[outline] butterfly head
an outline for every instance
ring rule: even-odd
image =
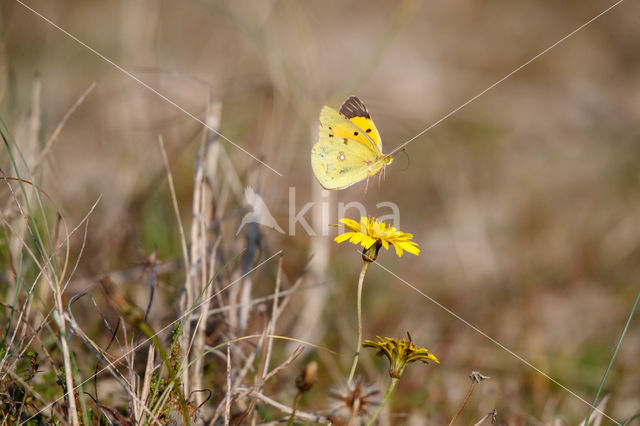
[[[384,157],[383,155],[383,160],[385,164],[386,165],[387,165],[391,164],[394,160],[394,158],[393,157],[389,155],[385,155]]]

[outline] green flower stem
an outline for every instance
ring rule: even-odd
[[[357,294],[357,311],[358,331],[356,351],[354,357],[348,380],[348,384],[351,384],[355,373],[358,362],[360,352],[362,343],[362,320],[361,309],[362,293],[364,278],[368,267],[371,262],[365,260],[362,267],[359,278]]]
[[[379,414],[382,410],[389,399],[395,388],[399,379],[397,378],[391,378],[391,380],[386,394],[383,400],[372,417],[367,424],[367,426],[371,426]]]

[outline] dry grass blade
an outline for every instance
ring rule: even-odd
[[[273,336],[275,333],[276,323],[278,316],[278,304],[281,281],[283,257],[281,253],[278,263],[278,267],[275,286],[271,317],[267,327],[265,329],[265,333],[269,336]],[[262,376],[260,380],[263,384],[266,378],[269,367],[273,345],[273,338],[268,336],[267,341],[266,351],[262,368]]]
[[[161,424],[159,419],[152,413],[146,405],[144,400],[138,395],[132,382],[127,380],[117,369],[116,362],[123,359],[121,358],[115,361],[110,361],[107,353],[104,352],[101,347],[88,336],[79,326],[71,314],[69,320],[70,326],[75,334],[79,336],[96,355],[98,359],[102,361],[104,367],[101,371],[107,370],[116,381],[121,384],[121,386],[127,393],[130,399],[149,416],[150,420],[157,424]]]
[[[46,279],[54,301],[53,318],[58,330],[58,339],[65,368],[64,372],[67,398],[69,406],[71,424],[75,426],[79,424],[76,401],[74,393],[74,369],[75,363],[72,359],[67,325],[64,314],[63,295],[64,290],[63,284],[70,257],[70,249],[67,243],[64,260],[59,262],[55,238],[50,235],[51,230],[47,229],[49,245],[52,252],[48,254],[42,233],[36,225],[37,212],[41,213],[43,221],[47,223],[41,202],[40,193],[49,198],[47,194],[43,192],[36,186],[27,181],[21,180],[19,168],[15,167],[16,179],[20,184],[21,191],[17,196],[9,185],[11,193],[23,220],[22,224],[24,232],[28,231],[36,246],[38,253],[34,253],[23,241],[22,248],[29,252],[41,275]],[[66,221],[54,202],[53,204],[58,212],[58,220],[63,226],[67,240],[70,235]],[[35,190],[31,200],[25,193],[25,184],[31,184]],[[24,195],[24,207],[21,205],[19,195]],[[31,210],[36,204],[40,210]],[[39,106],[35,105],[34,111],[38,111]],[[79,400],[83,401],[84,396],[80,395]],[[35,99],[39,103],[39,93]],[[12,178],[3,178],[6,182]],[[19,238],[17,232],[14,237]],[[10,226],[5,221],[5,226]],[[39,120],[38,116],[33,120]]]
[[[194,301],[193,297],[192,278],[192,272],[188,247],[185,232],[182,223],[172,174],[162,136],[159,135],[158,140],[167,175],[171,195],[172,203],[178,226],[185,268],[185,299],[182,304],[182,310],[186,311],[192,307]],[[183,332],[181,336],[181,345],[182,355],[184,359],[188,360],[189,337],[191,336],[190,321],[183,321]],[[186,368],[182,375],[182,380],[186,390],[190,389],[189,384],[189,372]]]
[[[92,82],[90,85],[81,95],[67,112],[57,126],[54,131],[46,142],[42,150],[32,166],[32,173],[35,174],[35,173],[50,150],[53,144],[57,139],[68,120],[75,111],[84,101],[97,84],[96,82]]]
[[[285,361],[271,371],[264,377],[264,381],[267,381],[277,374],[282,370],[287,367],[296,359],[301,355],[304,349],[304,346],[300,345],[294,351]]]
[[[240,399],[249,396],[251,390],[257,390],[267,381],[292,363],[295,359],[299,357],[303,351],[304,347],[301,345],[296,348],[288,358],[265,376],[264,381],[262,380],[256,382],[250,388],[242,387],[237,380],[236,384],[231,387],[234,391],[230,395],[228,391],[222,402],[218,406],[211,421],[215,422],[222,412],[230,402],[231,400]],[[263,335],[259,336],[246,336],[237,340],[245,339],[251,337],[258,337],[262,338],[266,336]],[[245,390],[236,394],[237,389],[244,388]],[[247,360],[252,362],[254,358],[251,355]],[[249,365],[248,361],[245,365],[245,369]],[[250,407],[254,406],[253,401],[251,402]],[[229,373],[228,375],[228,380],[231,380]],[[269,336],[272,337],[281,337],[279,336]],[[249,409],[244,411],[248,413]],[[242,371],[239,375],[243,375]]]
[[[286,414],[290,415],[293,411],[292,407],[287,406],[272,399],[261,393],[249,388],[240,387],[236,389],[239,392],[247,392],[248,396],[256,398],[276,408]],[[322,415],[296,410],[295,415],[297,419],[310,422],[326,424],[331,424],[328,418]]]
[[[154,366],[154,358],[155,352],[153,346],[150,345],[147,354],[147,359],[145,367],[144,377],[140,391],[140,399],[143,403],[140,405],[135,405],[136,409],[134,411],[137,419],[142,419],[143,408],[146,412],[146,403],[150,394],[152,376],[155,369]]]
[[[209,132],[207,128],[204,128],[195,172],[192,209],[193,215],[191,230],[191,248],[190,258],[193,264],[188,266],[188,270],[193,272],[194,276],[190,283],[193,287],[191,290],[187,289],[187,306],[192,306],[189,302],[189,297],[195,297],[202,301],[198,307],[199,318],[191,332],[192,338],[186,351],[186,359],[195,358],[195,362],[190,370],[192,374],[183,375],[189,377],[189,381],[184,384],[189,393],[203,388],[203,378],[204,362],[203,358],[196,355],[204,352],[206,327],[208,317],[207,313],[211,302],[214,287],[211,279],[214,275],[216,264],[216,254],[222,239],[219,235],[213,242],[210,231],[214,215],[213,206],[215,196],[210,181],[215,179],[215,170],[217,166],[218,150],[211,149],[216,143],[217,134]],[[218,131],[220,122],[221,104],[211,99],[211,91],[209,90],[206,115],[206,122]],[[204,396],[203,392],[194,392],[196,406],[202,405]],[[189,338],[189,334],[185,331],[185,338]],[[191,321],[184,321],[186,327]]]
[[[227,349],[226,353],[227,357],[227,375],[226,373],[227,381],[226,379],[227,388],[224,400],[225,404],[224,414],[224,418],[225,426],[228,426],[230,422],[231,402],[232,397],[233,393],[231,386],[231,358],[230,345],[227,345]]]
[[[586,423],[586,418],[580,422],[580,426],[586,426],[591,425],[596,426],[600,426],[604,418],[604,411],[607,403],[610,397],[610,394],[604,396],[595,408],[596,408],[593,413],[590,417],[588,425]]]

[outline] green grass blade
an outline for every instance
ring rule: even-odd
[[[597,392],[595,396],[594,400],[586,417],[584,424],[587,425],[589,424],[589,419],[599,398],[609,373],[619,350],[621,346],[623,340],[627,332],[633,316],[640,300],[640,291],[639,291],[636,298],[635,302],[629,314],[627,321],[608,366],[604,374]],[[631,420],[640,414],[640,413],[630,419]]]

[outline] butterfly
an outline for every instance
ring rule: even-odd
[[[363,180],[373,176],[377,174],[393,161],[393,156],[382,154],[382,143],[380,135],[365,106],[359,98],[352,96],[345,101],[339,111],[327,106],[323,107],[320,114],[319,141],[312,147],[311,156],[311,162],[313,171],[318,181],[325,189],[332,190],[343,189]]]

